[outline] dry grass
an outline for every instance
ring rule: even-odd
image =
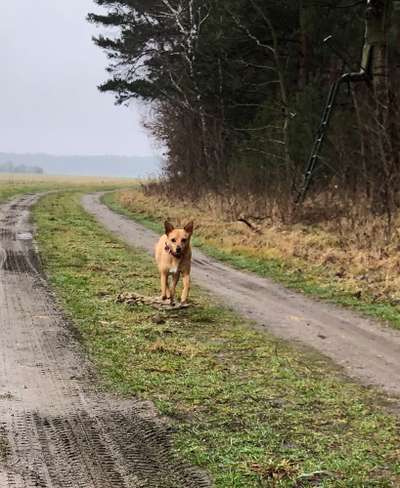
[[[361,209],[353,209],[351,215],[337,213],[335,218],[324,218],[321,214],[307,222],[285,225],[275,220],[248,220],[259,232],[252,230],[244,223],[238,221],[215,200],[208,198],[194,205],[189,202],[177,201],[169,201],[164,197],[148,195],[138,188],[137,190],[119,192],[117,198],[122,207],[135,212],[154,217],[162,222],[167,218],[177,224],[182,224],[193,218],[196,224],[196,234],[207,244],[229,252],[240,252],[246,255],[267,260],[276,260],[283,261],[293,270],[299,270],[303,272],[316,271],[322,283],[330,280],[343,291],[349,291],[358,296],[366,294],[376,302],[389,301],[394,304],[400,303],[400,244],[398,230],[400,226],[400,215],[395,216],[391,240],[386,239],[386,224],[383,218],[365,215]]]
[[[168,354],[176,356],[183,356],[192,359],[200,354],[199,347],[193,344],[180,344],[176,339],[166,340],[158,339],[148,347],[148,352],[155,353]]]

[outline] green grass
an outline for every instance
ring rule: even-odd
[[[42,199],[33,213],[38,227],[38,239],[46,270],[67,312],[80,330],[83,342],[101,376],[104,387],[123,395],[152,400],[162,414],[169,416],[174,425],[173,441],[177,454],[208,471],[218,488],[261,487],[385,487],[400,486],[399,439],[399,419],[386,411],[375,392],[347,381],[320,357],[299,351],[284,343],[254,330],[236,316],[215,304],[209,296],[194,287],[193,294],[194,306],[188,309],[159,312],[145,305],[130,306],[118,304],[114,300],[121,291],[133,291],[148,295],[158,294],[158,278],[152,259],[142,251],[128,248],[101,228],[81,208],[78,195],[68,194],[50,195]]]
[[[400,329],[400,306],[386,301],[377,302],[375,298],[364,292],[361,297],[348,290],[343,290],[338,282],[327,275],[323,268],[316,266],[309,266],[305,270],[278,259],[264,259],[255,257],[243,250],[226,250],[207,244],[202,238],[194,237],[194,245],[207,254],[238,269],[250,271],[278,282],[291,289],[343,306],[351,308],[366,315],[387,323],[394,328]],[[158,232],[162,231],[162,227],[157,219],[147,213],[131,211],[123,207],[118,201],[115,193],[107,193],[102,200],[115,211],[131,218],[149,228]]]

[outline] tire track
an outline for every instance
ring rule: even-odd
[[[31,206],[38,200],[36,195],[26,195],[0,207],[0,417],[2,421],[0,431],[0,487],[25,488],[199,488],[211,486],[205,474],[177,460],[172,453],[169,437],[169,427],[165,419],[159,418],[152,405],[148,402],[122,400],[96,392],[95,375],[85,360],[71,328],[57,307],[42,275],[40,261],[33,242],[33,230],[29,219]]]

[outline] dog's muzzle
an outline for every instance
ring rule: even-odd
[[[178,259],[182,257],[182,253],[181,249],[179,252],[173,252],[173,251],[166,243],[165,247],[165,251],[169,252],[172,256]]]

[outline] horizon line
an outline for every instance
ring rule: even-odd
[[[40,152],[22,152],[4,151],[0,151],[0,155],[5,155],[28,156],[40,156],[63,157],[109,157],[132,158],[132,157],[139,158],[154,158],[161,159],[164,157],[159,154],[149,154],[145,155],[131,154],[132,155],[126,154],[105,153],[87,154],[81,154],[77,153],[67,154],[63,154]]]

